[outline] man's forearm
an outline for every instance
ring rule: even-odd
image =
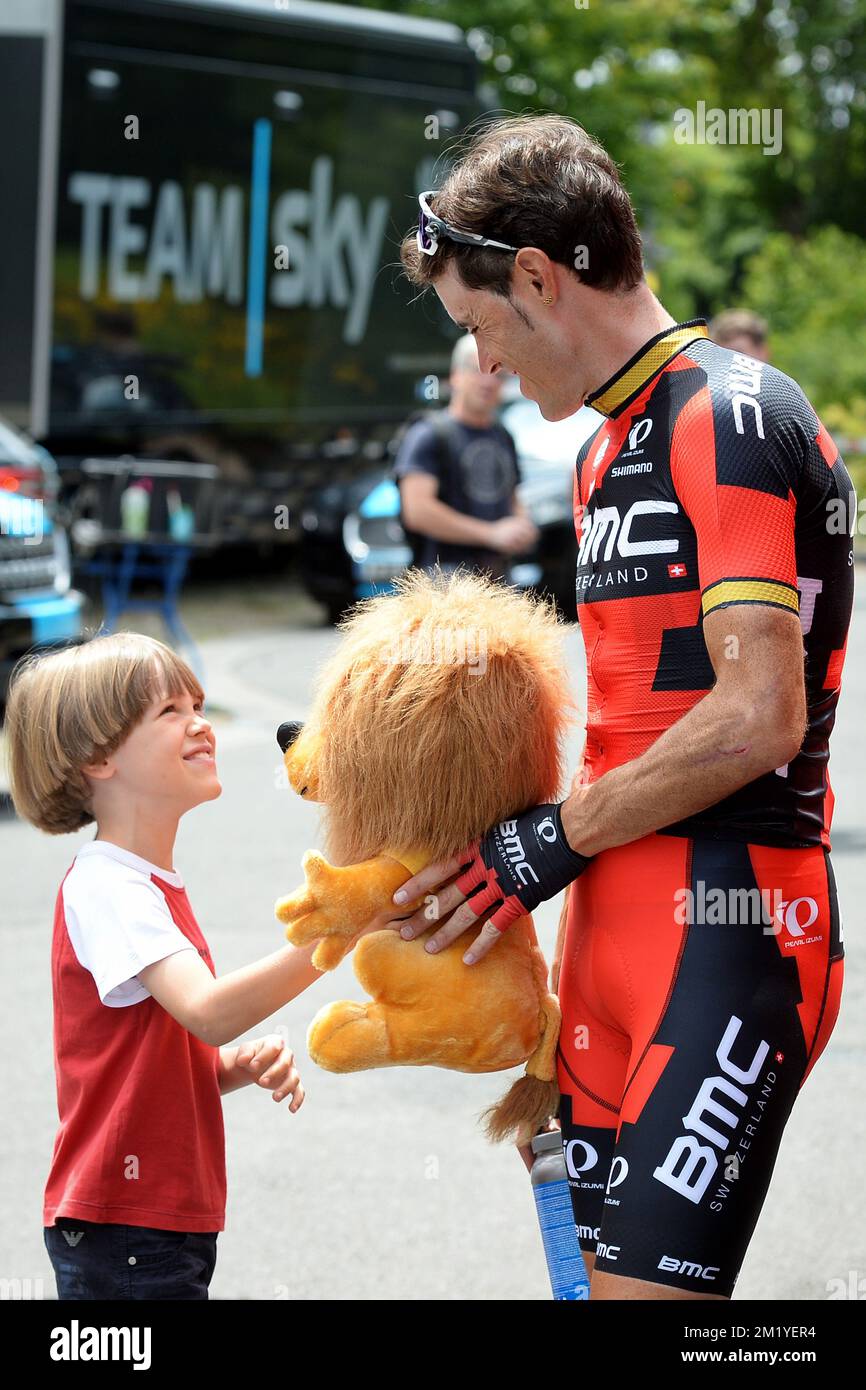
[[[584,856],[633,841],[711,806],[760,775],[784,763],[793,755],[790,738],[765,719],[747,719],[742,708],[735,708],[713,689],[637,758],[603,774],[596,782],[575,787],[561,809],[563,825],[570,847]]]
[[[489,533],[490,523],[467,515],[435,499],[425,499],[424,505],[405,519],[410,528],[439,541],[486,546],[490,546]]]

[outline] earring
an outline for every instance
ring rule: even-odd
[[[553,300],[553,299],[552,295],[548,295],[547,298],[546,303],[551,304]]]

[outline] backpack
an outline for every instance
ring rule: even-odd
[[[449,411],[442,409],[419,408],[413,411],[399,429],[392,442],[395,465],[407,431],[418,420],[427,420],[434,427],[439,465],[443,476],[457,465],[455,433],[453,427],[455,422]],[[412,530],[407,526],[403,512],[399,483],[393,464],[389,475],[397,486],[400,494],[400,522],[412,552],[412,565],[420,568],[427,542],[429,538]]]

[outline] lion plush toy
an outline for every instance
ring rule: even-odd
[[[303,857],[306,886],[275,904],[289,941],[299,946],[318,940],[312,961],[319,970],[333,969],[352,948],[355,975],[374,1002],[339,1001],[323,1008],[309,1025],[308,1046],[312,1060],[329,1071],[348,1072],[390,1065],[433,1065],[467,1072],[491,1072],[527,1063],[526,1073],[485,1117],[490,1139],[528,1135],[555,1110],[558,1096],[555,1066],[560,1014],[530,915],[516,920],[483,959],[468,967],[461,959],[481,922],[439,953],[426,953],[423,943],[438,925],[432,910],[430,931],[407,942],[393,929],[360,933],[389,906],[394,919],[422,906],[422,899],[399,910],[390,905],[395,889],[426,865],[455,855],[496,823],[560,796],[564,736],[576,710],[562,660],[563,623],[550,600],[533,598],[461,569],[449,575],[412,569],[396,581],[395,592],[359,601],[338,626],[343,638],[317,678],[311,715],[305,724],[283,724],[278,733],[289,783],[300,796],[323,804],[325,857],[310,850]]]

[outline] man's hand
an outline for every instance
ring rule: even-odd
[[[539,531],[529,517],[515,515],[510,515],[490,523],[489,536],[489,544],[492,549],[509,554],[522,554],[530,549],[538,542]]]
[[[516,1145],[519,1154],[530,1174],[535,1160],[535,1156],[532,1151],[530,1143]],[[545,1122],[536,1132],[537,1134],[561,1129],[560,1121],[556,1117],[552,1117]]]
[[[469,965],[484,957],[514,920],[531,912],[539,903],[553,897],[582,872],[590,860],[570,849],[562,825],[560,804],[548,803],[499,824],[451,860],[429,866],[411,879],[394,896],[394,902],[416,900],[462,869],[441,895],[437,894],[405,922],[400,935],[409,940],[456,907],[454,914],[425,944],[425,949],[432,952],[447,946],[494,908],[493,914],[462,959]]]

